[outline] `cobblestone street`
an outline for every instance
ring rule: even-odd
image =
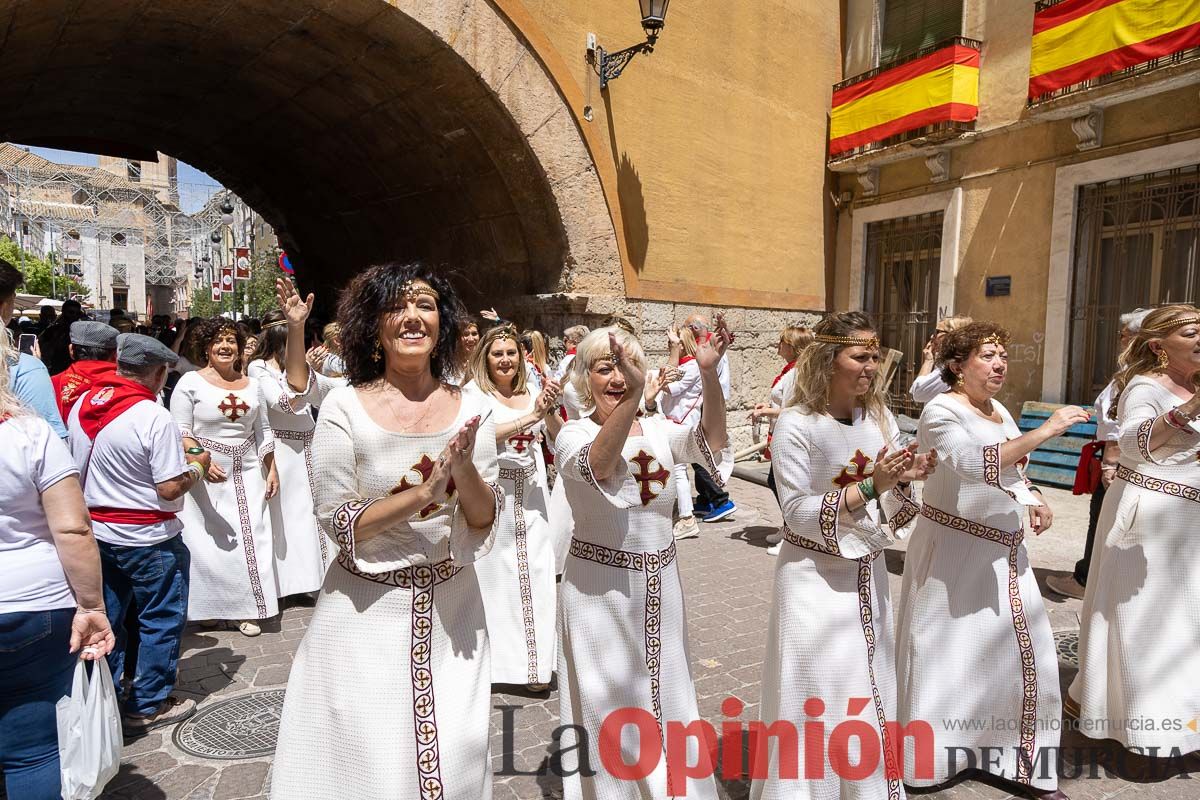
[[[106,797],[145,800],[229,800],[266,797],[279,706],[294,652],[304,634],[312,609],[294,606],[264,628],[262,636],[250,640],[235,632],[189,628],[180,665],[180,689],[200,698],[200,713],[179,731],[168,728],[127,744],[121,772],[111,783]],[[766,554],[764,537],[779,525],[779,512],[767,490],[736,480],[732,489],[740,510],[736,520],[703,527],[701,538],[680,543],[679,554],[687,594],[693,664],[701,714],[720,729],[722,700],[732,695],[747,703],[742,720],[757,718],[774,559]],[[495,686],[493,695],[492,748],[495,771],[536,772],[548,759],[550,733],[558,723],[557,694],[537,697]],[[1142,776],[1147,762],[1127,755],[1111,744],[1099,750],[1124,772],[1124,778],[1107,775],[1103,768],[1095,779],[1064,780],[1062,788],[1074,800],[1194,798],[1200,796],[1192,773],[1200,772],[1200,761],[1194,757],[1170,766],[1172,777]],[[1058,515],[1052,532],[1029,539],[1029,552],[1040,582],[1055,571],[1069,571],[1082,549],[1086,530],[1087,498],[1072,498],[1068,492],[1047,491]],[[243,758],[204,758],[188,752],[203,712],[219,702],[266,692],[258,706],[237,715],[212,714],[204,723],[209,740],[225,738],[232,749],[241,748],[258,754]],[[494,795],[500,800],[561,797],[559,779],[548,775],[497,776]],[[1080,602],[1047,598],[1047,605],[1062,651],[1071,650]],[[947,800],[1011,797],[1007,790],[969,779],[939,791],[915,794]],[[899,596],[903,554],[900,549],[887,555],[894,599]],[[748,797],[748,782],[731,782],[722,786],[731,800]],[[1070,732],[1063,737],[1063,749],[1091,748],[1090,740]],[[503,741],[502,714],[512,714],[512,742]],[[1062,661],[1064,687],[1074,673],[1074,666]]]

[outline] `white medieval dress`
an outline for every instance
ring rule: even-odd
[[[561,480],[557,480],[551,490],[549,505],[549,530],[555,556],[555,570],[557,575],[561,575],[565,568],[574,530],[573,512],[568,502],[566,488]],[[582,412],[580,399],[571,377],[570,367],[575,358],[574,353],[569,353],[559,368],[559,376],[563,389],[562,402],[560,414],[564,421],[579,420]]]
[[[469,527],[452,484],[447,495],[391,529],[361,543],[354,541],[354,523],[368,506],[395,491],[407,489],[425,480],[451,437],[473,416],[487,414],[488,403],[479,393],[461,392],[460,409],[453,423],[437,434],[400,433],[384,429],[371,419],[351,386],[331,390],[322,407],[314,439],[317,518],[339,547],[335,564],[330,567],[289,678],[275,756],[271,796],[273,800],[421,800],[492,797],[489,751],[490,663],[484,604],[474,564],[490,550],[504,498],[495,484],[497,470],[494,424],[487,419],[477,432],[474,463],[495,494],[497,523],[485,530]]]
[[[254,360],[248,367],[247,374],[259,381],[268,410],[268,417],[275,440],[275,460],[281,489],[268,505],[274,540],[276,591],[279,598],[316,591],[321,587],[325,573],[334,556],[335,546],[319,528],[313,510],[314,478],[312,444],[316,424],[311,408],[319,407],[330,390],[346,382],[309,371],[309,384],[303,392],[292,391],[283,373],[261,360]]]
[[[1097,529],[1106,535],[1094,555],[1081,615],[1080,668],[1068,692],[1080,708],[1080,732],[1097,739],[1112,739],[1150,755],[1150,748],[1158,748],[1158,758],[1200,750],[1200,733],[1190,726],[1200,710],[1200,683],[1196,681],[1195,666],[1200,660],[1200,548],[1196,547],[1197,516],[1200,511],[1200,430],[1176,433],[1166,444],[1151,452],[1149,446],[1152,421],[1183,401],[1151,378],[1135,377],[1121,395],[1118,412],[1121,455],[1115,479],[1107,492]]]
[[[921,415],[917,438],[922,452],[935,447],[940,457],[936,472],[924,483],[922,512],[907,551],[897,629],[898,717],[902,726],[921,720],[933,728],[933,752],[919,757],[913,737],[905,737],[905,782],[912,787],[938,785],[971,766],[1044,791],[1056,788],[1058,778],[1051,748],[1058,748],[1061,707],[1057,654],[1049,620],[1023,541],[1027,507],[1040,504],[1019,466],[1000,469],[1000,445],[1021,435],[1004,405],[993,403],[1003,421],[985,420],[947,393],[930,399]]]
[[[601,427],[588,416],[565,424],[556,438],[556,463],[576,525],[561,586],[561,636],[558,671],[561,725],[582,727],[588,740],[581,744],[574,730],[568,729],[561,738],[564,792],[566,800],[659,800],[670,796],[663,743],[667,723],[689,724],[699,719],[688,644],[685,605],[672,530],[675,487],[671,469],[679,462],[706,464],[716,480],[725,481],[733,471],[731,451],[711,452],[699,428],[686,428],[663,418],[640,418],[641,435],[629,436],[622,449],[622,460],[608,480],[594,479],[589,462],[590,449]],[[640,708],[654,720],[653,734],[629,724],[622,728],[619,753],[625,764],[637,763],[642,748],[659,754],[652,772],[642,780],[620,780],[603,767],[599,752],[601,723],[616,710]],[[716,798],[716,785],[711,778],[686,780],[687,798]],[[687,745],[689,766],[711,759],[692,738]],[[595,777],[581,777],[577,747],[584,749]]]
[[[548,527],[547,511],[549,496],[545,464],[540,442],[546,424],[540,423],[533,428],[510,437],[499,451],[499,484],[506,497],[492,550],[475,565],[479,583],[486,600],[486,617],[491,650],[491,682],[516,685],[549,683],[555,664],[556,610],[555,557]],[[535,396],[527,393],[528,404],[522,409],[512,409],[489,395],[487,400],[494,409],[493,422],[497,427],[533,412]]]
[[[201,480],[186,495],[182,512],[183,538],[191,554],[188,618],[192,620],[251,620],[271,618],[278,613],[272,531],[265,495],[266,485],[263,458],[274,451],[275,444],[260,383],[251,376],[245,389],[218,388],[194,371],[181,376],[171,396],[171,412],[184,437],[191,437],[211,453],[212,464],[222,467],[228,478],[219,484]]]
[[[793,406],[780,414],[773,433],[772,461],[784,522],[784,545],[778,557],[764,668],[761,720],[769,726],[780,720],[800,731],[814,717],[805,710],[806,702],[815,697],[825,705],[820,717],[825,733],[821,774],[806,771],[805,753],[780,753],[780,737],[769,737],[765,778],[754,782],[750,796],[756,800],[896,800],[904,795],[893,733],[896,714],[894,631],[884,549],[907,532],[920,510],[902,489],[891,490],[852,515],[840,511],[845,490],[874,473],[874,458],[898,430],[889,411],[881,429],[876,419],[857,408],[852,421],[841,422],[826,414],[809,414]],[[840,724],[851,720],[870,737],[866,746],[862,735],[842,740],[833,735]],[[871,773],[856,777],[846,767],[873,761],[877,765]]]

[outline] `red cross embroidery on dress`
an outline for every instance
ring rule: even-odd
[[[519,434],[509,438],[508,442],[516,453],[521,454],[525,453],[528,448],[528,445],[534,441],[536,437],[532,434]]]
[[[863,480],[873,474],[872,459],[865,455],[859,448],[850,461],[850,462],[833,481],[834,485],[844,488]]]
[[[226,418],[233,422],[246,415],[250,408],[247,404],[231,392],[222,401],[217,407]]]
[[[410,483],[407,475],[402,479],[399,485],[392,490],[390,494],[397,494],[421,484],[430,479],[436,462],[426,453],[420,460],[410,468],[410,472],[415,472],[420,476],[420,480],[415,483]],[[419,519],[425,519],[442,508],[443,504],[434,502],[421,509],[418,513]],[[446,494],[447,502],[457,491],[452,477],[446,486]]]
[[[656,471],[650,472],[651,464],[657,464],[654,458],[643,450],[630,460],[639,466],[639,471],[632,476],[641,485],[640,496],[642,505],[647,506],[660,494],[671,474],[660,465]],[[658,492],[651,488],[656,482],[659,486]]]

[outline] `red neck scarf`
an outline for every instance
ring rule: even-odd
[[[92,389],[81,407],[78,415],[80,424],[89,439],[93,442],[102,429],[135,404],[143,400],[155,400],[155,394],[148,388],[137,382],[113,374],[108,378],[95,381]]]
[[[775,378],[772,384],[772,389],[794,368],[796,361],[792,360],[785,365],[781,371]]]
[[[570,356],[574,356],[577,352],[577,348],[576,347],[572,347],[567,350],[566,355]]]
[[[92,389],[96,382],[115,376],[116,368],[115,362],[86,360],[74,362],[64,371],[50,378],[55,389],[56,399],[62,419],[66,421],[74,405],[83,394]]]

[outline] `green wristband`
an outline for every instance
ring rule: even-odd
[[[185,452],[190,455],[198,455],[202,454],[207,451],[201,447],[191,447],[187,448]]]
[[[878,499],[878,495],[876,491],[872,477],[868,477],[857,484],[860,492],[865,500],[868,502]]]

